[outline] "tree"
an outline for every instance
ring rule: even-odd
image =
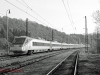
[[[2,28],[0,32],[1,33],[3,38],[6,38],[6,33],[5,29]]]
[[[100,11],[98,9],[97,11],[93,13],[92,17],[95,19],[95,23],[98,24],[100,24]]]
[[[53,42],[54,41],[57,41],[61,43],[65,42],[66,43],[70,43],[74,44],[78,43],[79,40],[81,42],[79,43],[84,43],[84,35],[79,35],[81,34],[77,35],[75,34],[69,35],[63,32],[57,31],[59,30],[54,29],[51,28],[38,23],[33,21],[28,21],[28,28],[29,36],[35,38],[40,38],[51,41],[53,37]],[[22,36],[26,35],[26,25],[24,20],[13,18],[9,18],[9,23],[8,21],[9,29],[9,42],[13,42],[12,41],[15,35],[16,36]],[[6,21],[6,16],[2,17],[0,17],[0,40],[2,38],[6,38],[6,34],[7,30],[6,32],[7,28]],[[3,44],[2,42],[1,46]],[[52,32],[53,29],[53,33]],[[51,35],[53,34],[53,36]]]
[[[93,17],[95,21],[94,21],[97,25],[95,29],[97,31],[95,33],[96,35],[95,38],[96,36],[95,40],[96,44],[95,44],[97,48],[97,52],[100,53],[100,36],[99,38],[100,32],[100,11],[98,9],[97,11],[93,13],[92,17]]]

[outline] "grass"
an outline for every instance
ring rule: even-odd
[[[7,55],[7,50],[0,48],[0,56]]]
[[[78,75],[100,75],[100,55],[98,54],[88,54],[84,53],[84,55],[82,55],[80,54],[79,62]]]

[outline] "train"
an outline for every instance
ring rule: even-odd
[[[30,55],[34,53],[42,52],[46,52],[47,51],[48,52],[56,50],[59,50],[73,48],[81,48],[85,46],[82,44],[74,44],[60,43],[56,41],[57,42],[52,41],[48,41],[39,39],[32,38],[27,36],[16,36],[16,38],[15,36],[11,47],[10,48],[10,52],[13,52],[14,54],[18,54],[16,53],[21,54],[25,54]]]

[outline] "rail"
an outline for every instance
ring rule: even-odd
[[[76,57],[74,70],[74,75],[77,75],[77,70],[78,72],[77,68],[78,70],[78,64],[79,54],[77,52],[77,57]]]
[[[45,75],[52,75],[55,70],[59,67],[60,67],[60,66],[70,55],[64,59],[59,63],[51,70]]]
[[[45,75],[53,75],[53,74],[63,63],[68,57],[72,55],[73,54],[70,55],[63,60],[59,63],[52,69]],[[78,60],[79,56],[77,51],[77,55],[75,57],[75,62],[73,70],[73,75],[77,75],[77,70],[78,66],[77,68],[78,64]]]

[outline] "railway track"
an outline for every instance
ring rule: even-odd
[[[34,58],[21,62],[16,62],[12,63],[9,65],[1,67],[0,72],[1,74],[5,74],[10,72],[21,68],[28,65],[32,64],[36,62],[38,62],[45,59],[49,58],[61,53],[64,53],[66,51],[56,51],[56,52],[49,54],[44,55]]]
[[[0,61],[9,60],[10,56],[6,55],[7,56],[0,56]]]
[[[10,55],[0,56],[0,61],[13,60],[14,59],[27,57],[33,56],[39,54],[49,54],[46,52],[42,52],[44,53],[37,53],[30,55],[22,54],[24,55]],[[51,51],[50,53],[52,53]],[[1,67],[1,66],[0,65],[0,67]]]
[[[78,52],[76,52],[74,53],[68,57],[67,57],[58,64],[45,75],[78,75],[77,68],[78,70],[78,60],[79,56]]]
[[[5,55],[5,56],[0,56],[0,61],[5,61],[5,60],[12,60],[12,59],[23,58],[23,57],[28,57],[28,55],[24,54],[23,55]],[[33,55],[40,54],[40,53],[34,53],[34,54],[32,54],[31,56]],[[47,53],[47,52],[42,52],[42,53]],[[30,55],[29,56],[30,56]]]
[[[2,74],[7,75],[45,75],[56,65],[63,59],[66,57],[70,56],[72,53],[76,51],[77,50],[74,50],[70,51],[64,51],[61,53],[59,53],[53,56],[46,58],[42,60],[41,59],[39,60],[38,58],[36,62],[31,62],[33,63],[29,62],[29,65],[26,61],[27,64],[23,66],[19,67],[21,68],[16,68],[15,71],[18,70],[22,71],[20,72],[13,72],[15,73],[11,72],[6,72]],[[23,62],[22,64],[24,64]],[[35,61],[35,60],[34,59],[34,61]],[[16,65],[16,67],[17,67],[17,66]]]
[[[10,60],[13,59],[22,58],[28,55],[22,55],[24,56],[20,55],[6,55],[4,56],[0,56],[0,61]]]

